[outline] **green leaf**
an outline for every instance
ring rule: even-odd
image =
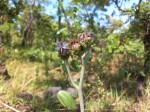
[[[58,2],[60,3],[56,6],[60,8],[63,4],[61,3],[63,2]]]
[[[65,108],[70,109],[75,109],[76,105],[75,106],[75,101],[71,93],[70,93],[66,91],[62,90],[57,93],[57,97],[59,101]]]
[[[57,30],[57,35],[60,35],[58,34],[63,33],[67,31],[67,29],[65,28],[60,29],[58,32]]]
[[[78,70],[80,68],[78,63],[77,60],[72,60],[71,63],[72,67],[76,70]]]
[[[100,50],[100,48],[98,47],[93,47],[93,49],[95,52],[99,52]]]
[[[145,73],[142,71],[140,71],[140,74],[144,77],[145,77]]]

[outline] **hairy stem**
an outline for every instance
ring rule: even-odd
[[[74,81],[72,77],[70,69],[67,62],[65,60],[65,63],[69,77],[70,80],[74,87],[75,87],[78,91],[79,87]]]
[[[84,104],[83,95],[82,88],[84,76],[85,70],[85,62],[84,58],[81,58],[82,62],[82,66],[81,71],[80,80],[78,93],[80,102],[80,111],[83,112],[84,112]]]
[[[84,106],[83,93],[82,89],[84,77],[85,71],[85,65],[89,57],[91,50],[90,48],[88,51],[83,54],[81,58],[82,64],[80,78],[79,88],[78,92],[80,104],[80,111],[83,112],[84,112]]]
[[[91,49],[89,49],[82,55],[81,60],[82,64],[80,78],[79,86],[75,83],[72,77],[70,69],[68,64],[66,60],[65,62],[66,68],[71,82],[73,85],[78,91],[79,100],[80,104],[80,112],[84,112],[84,106],[83,93],[82,89],[84,77],[85,71],[85,65],[90,55],[91,51]]]

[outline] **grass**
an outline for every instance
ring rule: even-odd
[[[25,91],[26,92],[30,93],[34,96],[37,96],[42,99],[43,98],[43,93],[46,89],[46,88],[50,87],[54,85],[53,81],[51,81],[51,79],[52,77],[57,80],[58,80],[62,77],[61,76],[59,73],[60,77],[56,74],[53,74],[53,76],[45,76],[44,65],[44,64],[39,63],[35,62],[31,62],[14,60],[9,60],[6,62],[6,66],[8,70],[10,75],[11,75],[11,79],[7,81],[5,81],[1,80],[0,83],[1,83],[0,88],[1,98],[7,101],[9,101],[10,104],[14,106],[19,100],[16,96],[17,93]],[[36,101],[32,101],[35,106]],[[41,99],[40,103],[41,101],[43,102]],[[35,98],[34,100],[36,100]]]
[[[49,109],[48,102],[43,101],[43,94],[45,90],[49,87],[56,86],[60,86],[65,89],[68,85],[66,79],[66,77],[61,68],[61,62],[56,52],[52,51],[53,52],[49,53],[43,55],[47,56],[43,61],[31,60],[28,54],[30,52],[35,49],[23,49],[20,51],[26,53],[26,50],[29,52],[24,56],[27,58],[22,58],[19,49],[15,51],[15,47],[11,52],[9,51],[10,55],[7,59],[5,63],[9,73],[11,75],[11,79],[6,81],[4,80],[0,80],[0,100],[4,103],[16,109],[24,111],[31,108],[31,110],[38,112],[48,112],[52,111]],[[93,54],[92,62],[87,65],[87,69],[86,73],[84,86],[83,91],[84,89],[85,109],[86,111],[95,112],[146,112],[150,111],[150,99],[149,101],[150,95],[150,78],[147,82],[147,86],[145,89],[145,93],[146,97],[142,99],[137,104],[135,101],[135,88],[136,82],[135,77],[127,77],[127,73],[123,71],[119,71],[119,67],[125,67],[123,64],[119,65],[118,58],[113,58],[110,60],[105,61],[100,66],[96,59],[93,58],[97,57],[97,54]],[[30,100],[24,100],[15,96],[21,92],[26,92],[32,94],[33,98]],[[2,104],[0,104],[0,112],[7,111],[12,111]],[[62,108],[59,103],[54,106],[57,109]],[[37,53],[36,55],[40,55],[37,59],[42,55]],[[5,53],[8,54],[8,51]],[[46,53],[47,51],[42,52]],[[47,76],[46,72],[47,70]],[[31,57],[34,58],[36,57]]]

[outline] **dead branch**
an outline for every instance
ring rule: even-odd
[[[1,101],[1,104],[6,107],[16,112],[21,112],[19,111],[13,107],[10,106],[6,104]]]

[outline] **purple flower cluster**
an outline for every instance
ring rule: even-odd
[[[89,32],[85,32],[83,33],[78,34],[78,38],[76,39],[71,39],[67,45],[67,43],[63,41],[59,41],[56,46],[57,51],[58,49],[59,55],[63,58],[68,58],[71,53],[79,53],[81,49],[82,51],[83,49],[84,48],[91,45],[92,41],[95,36],[94,37],[93,33]]]
[[[61,41],[57,43],[56,48],[58,50],[59,54],[63,56],[67,54],[69,51],[69,50],[68,46],[66,42]]]

